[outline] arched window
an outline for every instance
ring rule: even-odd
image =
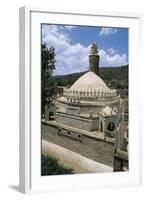
[[[112,122],[111,121],[108,125],[107,130],[110,131],[114,131],[115,127],[114,123]]]

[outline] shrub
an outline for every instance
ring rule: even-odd
[[[42,176],[49,175],[54,175],[69,174],[73,174],[73,169],[65,167],[64,165],[59,162],[59,159],[57,159],[51,156],[46,155],[42,155],[41,160],[41,174]]]

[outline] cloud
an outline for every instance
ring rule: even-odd
[[[112,34],[115,34],[117,31],[117,29],[113,28],[101,28],[101,31],[99,33],[100,36],[108,36]]]
[[[66,25],[65,28],[69,31],[76,28],[76,26],[68,25]]]
[[[107,51],[107,53],[111,56],[117,53],[118,51],[112,48],[109,48]]]
[[[121,54],[116,53],[113,55],[109,54],[107,50],[107,53],[105,50],[101,49],[99,50],[100,60],[100,66],[105,67],[113,67],[122,66],[127,64],[127,55],[125,54],[119,55]]]
[[[78,43],[72,44],[70,33],[71,32],[67,30],[66,26],[54,25],[43,25],[42,28],[42,42],[46,43],[48,48],[52,46],[55,48],[56,58],[56,68],[53,73],[55,75],[61,75],[80,72],[83,71],[89,70],[89,62],[88,57],[90,50],[91,45],[86,46],[80,43]],[[115,66],[120,66],[126,64],[127,57],[125,54],[121,55],[118,54],[117,50],[113,49],[114,48],[110,48],[106,51],[102,49],[99,49],[100,59],[100,66],[102,67]]]
[[[48,48],[52,45],[55,49],[56,55],[56,70],[54,70],[54,75],[59,74],[61,75],[62,74],[74,73],[83,71],[88,70],[89,66],[88,61],[88,56],[90,48],[90,44],[89,46],[85,46],[79,43],[77,43],[73,45],[71,43],[71,39],[67,33],[66,28],[67,27],[55,25],[43,25],[42,30],[42,41],[46,43]]]

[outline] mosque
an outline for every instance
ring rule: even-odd
[[[99,56],[97,47],[94,42],[91,47],[89,58],[90,68],[89,66],[90,71],[86,73],[82,76],[69,88],[64,88],[63,95],[57,99],[56,108],[56,121],[58,124],[62,124],[84,130],[91,131],[99,130],[103,135],[107,134],[108,135],[114,136],[116,131],[118,127],[122,126],[122,121],[123,121],[122,117],[124,114],[124,106],[122,100],[115,89],[110,89],[105,83],[102,79],[99,74],[99,62],[100,56]]]
[[[122,171],[124,166],[128,167],[128,147],[124,137],[124,101],[115,89],[110,89],[103,80],[100,76],[99,71],[99,62],[100,58],[98,50],[96,43],[92,43],[89,58],[89,71],[83,75],[70,87],[63,87],[52,107],[46,110],[45,121],[45,128],[46,134],[44,138],[54,143],[64,147],[80,154],[93,160],[95,160],[106,165],[113,167],[114,171]],[[54,120],[48,120],[48,116],[50,112],[54,114]]]

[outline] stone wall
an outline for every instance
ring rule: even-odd
[[[64,124],[69,126],[74,127],[81,129],[90,130],[91,128],[91,121],[90,119],[82,118],[76,116],[68,115],[61,113],[56,113],[56,122],[60,124]]]
[[[42,139],[46,140],[55,144],[59,145],[77,153],[78,153],[88,158],[99,162],[109,166],[113,167],[114,153],[114,144],[113,142],[105,141],[104,140],[95,138],[90,136],[75,132],[76,131],[69,131],[66,129],[61,128],[54,125],[52,125],[42,124],[41,131],[42,129]]]
[[[127,152],[117,149],[115,154],[114,157],[114,171],[128,171],[129,170],[129,166],[127,165],[129,165],[128,158],[128,152]]]
[[[81,129],[90,131],[95,130],[99,129],[98,128],[98,120],[96,117],[95,119],[91,118],[87,118],[79,116],[75,116],[69,115],[62,113],[56,113],[56,122],[60,124],[64,124],[69,126]]]

